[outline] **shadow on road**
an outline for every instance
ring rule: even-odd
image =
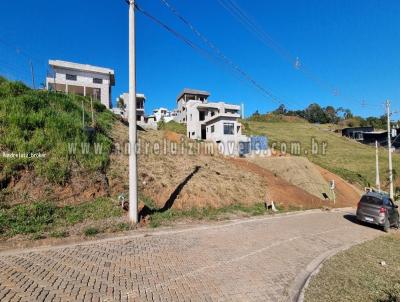
[[[383,229],[379,226],[372,224],[367,223],[357,220],[356,215],[352,214],[346,214],[342,217],[349,221],[353,223],[367,227],[369,227],[377,230],[381,230]]]
[[[146,204],[139,213],[139,220],[141,220],[147,216],[156,213],[162,213],[170,209],[173,205],[176,199],[177,198],[184,187],[196,173],[200,170],[201,166],[196,166],[194,170],[180,183],[172,193],[162,208],[158,209],[155,209],[149,208]]]

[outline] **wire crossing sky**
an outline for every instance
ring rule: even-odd
[[[174,108],[177,94],[186,87],[211,91],[211,100],[237,103],[245,102],[246,116],[257,110],[264,112],[275,109],[281,102],[291,109],[301,109],[313,102],[347,108],[362,116],[383,114],[382,104],[387,98],[391,99],[394,111],[400,109],[400,18],[400,2],[396,0],[381,1],[363,0],[346,1],[342,0],[270,1],[218,0],[190,1],[180,0],[138,0],[137,4],[147,15],[137,12],[137,80],[138,90],[147,96],[146,113],[159,106]],[[116,73],[116,85],[113,91],[113,100],[121,93],[128,91],[128,7],[124,0],[80,1],[43,0],[39,1],[22,0],[18,1],[1,1],[0,6],[0,74],[31,84],[31,61],[34,68],[36,87],[45,82],[48,59],[61,59],[113,68]]]

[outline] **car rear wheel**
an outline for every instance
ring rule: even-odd
[[[400,225],[400,216],[396,221],[394,225],[395,228],[398,229],[399,229]]]
[[[384,232],[389,232],[390,228],[390,223],[387,217],[385,220],[385,222],[383,228]]]

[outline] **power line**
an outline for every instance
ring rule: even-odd
[[[191,31],[195,33],[213,52],[217,59],[221,61],[232,70],[243,78],[259,90],[265,95],[273,101],[279,104],[283,103],[283,100],[274,95],[271,91],[263,86],[259,83],[246,72],[225,55],[223,53],[219,48],[204,35],[198,30],[196,28],[191,22],[179,13],[177,9],[170,4],[167,0],[160,0],[170,11],[180,19],[183,23],[189,27]]]
[[[279,55],[284,59],[290,63],[296,69],[302,72],[306,76],[320,87],[327,90],[336,97],[341,93],[338,89],[327,83],[320,78],[309,69],[301,62],[299,58],[292,55],[289,51],[276,41],[249,15],[233,0],[218,0],[222,7],[226,10],[240,22],[249,31],[253,34],[262,42],[267,46],[275,51]]]

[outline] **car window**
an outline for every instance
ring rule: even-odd
[[[384,198],[383,200],[383,204],[386,206],[392,206],[391,203],[390,199],[388,198]]]
[[[380,199],[373,196],[364,195],[361,199],[360,202],[363,203],[374,205],[382,205],[383,203],[384,202]]]

